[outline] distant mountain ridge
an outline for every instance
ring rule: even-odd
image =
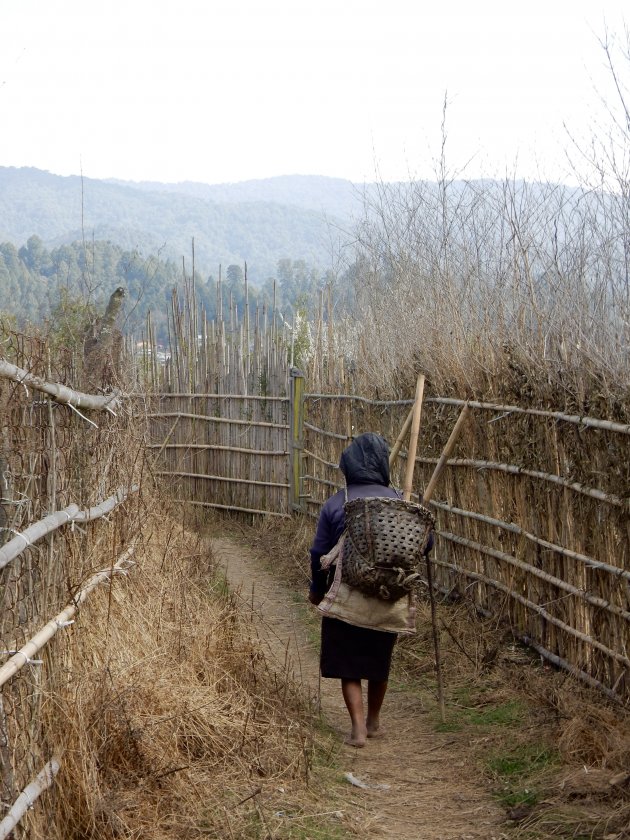
[[[289,258],[327,269],[337,253],[350,239],[351,220],[361,209],[360,188],[348,181],[310,176],[289,176],[234,184],[208,185],[189,182],[181,184],[138,183],[55,175],[38,169],[0,167],[0,239],[21,246],[33,235],[39,236],[48,247],[82,239],[109,240],[125,248],[174,260],[189,259],[193,237],[197,264],[201,271],[216,273],[219,265],[247,263],[250,280],[260,283],[273,274],[280,259]]]
[[[150,192],[161,192],[178,193],[219,203],[235,203],[268,202],[300,207],[344,219],[356,218],[362,211],[365,191],[371,192],[373,184],[360,185],[344,179],[321,176],[299,175],[286,175],[231,183],[211,184],[189,181],[174,183],[164,183],[147,181],[133,182],[114,179],[108,182]]]

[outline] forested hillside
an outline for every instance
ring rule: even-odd
[[[189,253],[194,237],[197,263],[203,273],[216,272],[219,266],[248,263],[248,275],[253,284],[260,284],[274,275],[279,259],[302,261],[324,271],[332,265],[349,237],[345,230],[350,206],[356,207],[352,184],[331,179],[299,179],[292,187],[284,178],[274,191],[258,186],[230,185],[239,188],[180,185],[151,185],[151,189],[118,182],[107,182],[76,176],[62,177],[31,168],[0,168],[0,239],[19,247],[34,234],[49,248],[81,240],[106,240],[147,257],[157,257],[178,262]]]
[[[51,317],[66,319],[78,308],[84,311],[101,306],[115,288],[122,287],[126,290],[123,327],[126,333],[140,334],[150,309],[159,340],[165,339],[167,332],[167,313],[174,288],[181,283],[183,271],[191,273],[190,259],[177,262],[127,249],[108,241],[77,241],[47,250],[40,237],[32,236],[19,249],[12,243],[0,243],[0,316],[14,318],[20,326],[26,323],[41,324]],[[303,261],[285,258],[278,261],[272,276],[261,286],[248,288],[250,308],[272,304],[275,296],[277,306],[289,319],[296,308],[312,312],[317,305],[320,289],[336,281],[331,273],[319,270]],[[231,299],[242,313],[245,301],[245,274],[242,265],[230,264],[221,272],[223,309],[226,314]],[[218,271],[208,275],[195,269],[197,300],[211,319],[216,315]]]

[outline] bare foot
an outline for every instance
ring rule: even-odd
[[[357,748],[361,748],[365,746],[366,740],[366,732],[352,732],[344,738],[344,744]]]
[[[378,738],[383,737],[385,731],[381,729],[379,721],[378,720],[374,722],[366,721],[366,728],[367,738]]]
[[[385,731],[378,726],[375,728],[368,728],[367,733],[367,738],[371,738],[371,739],[384,737]]]

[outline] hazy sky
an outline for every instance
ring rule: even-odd
[[[0,166],[33,166],[57,173],[138,180],[226,182],[296,173],[336,176],[358,181],[373,180],[377,171],[385,180],[431,176],[440,150],[442,103],[447,93],[447,160],[452,170],[464,169],[467,176],[512,174],[568,180],[562,149],[568,145],[563,122],[583,136],[598,113],[595,90],[610,91],[599,40],[607,27],[614,37],[622,33],[623,0],[510,0],[176,0],[0,0],[2,43],[0,50]]]

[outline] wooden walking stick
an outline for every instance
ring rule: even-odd
[[[427,580],[429,591],[432,630],[435,654],[436,672],[441,719],[445,723],[445,711],[441,664],[441,659],[436,619],[436,611],[432,569],[429,555],[427,553],[426,557],[427,571]],[[469,405],[465,404],[459,416],[443,451],[437,463],[428,485],[422,498],[422,504],[427,505],[430,501],[437,483],[451,454],[463,424],[469,412]]]
[[[411,491],[419,431],[421,407],[424,387],[424,376],[420,375],[417,380],[416,397],[412,411],[404,425],[398,440],[402,440],[406,428],[411,421],[411,430],[403,496],[405,501],[410,501]],[[434,644],[438,697],[442,722],[445,723],[445,711],[438,632],[437,633],[435,602],[432,578],[432,570],[428,554],[426,558],[431,614],[432,633]],[[435,471],[429,486],[432,492],[435,485]]]

